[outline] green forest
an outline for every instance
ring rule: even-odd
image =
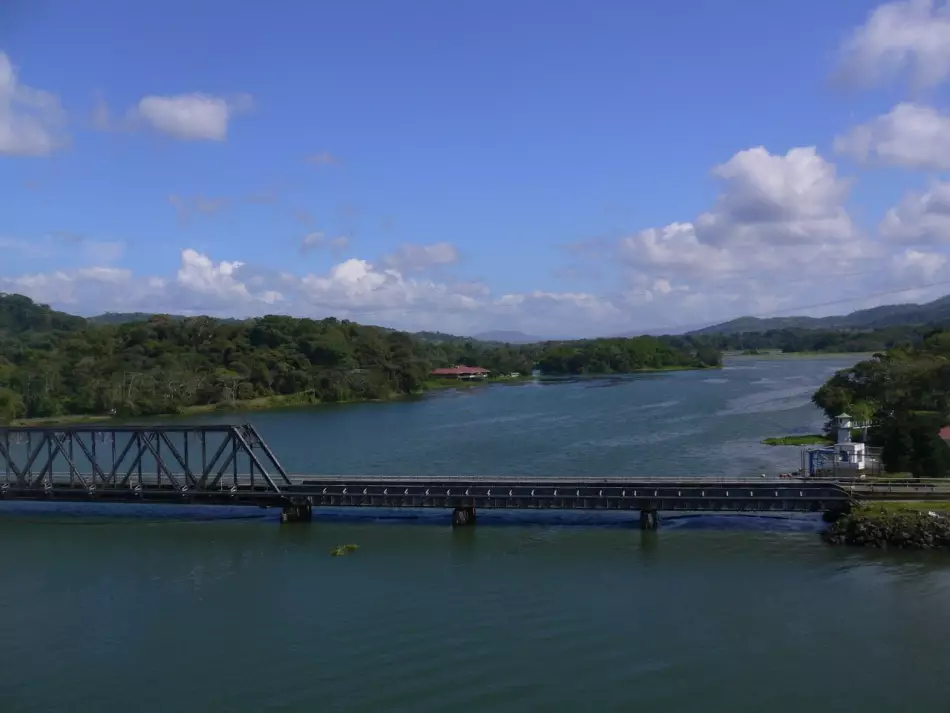
[[[874,425],[869,431],[869,444],[882,448],[882,461],[889,472],[909,472],[919,477],[945,477],[950,474],[950,450],[938,434],[950,415],[950,330],[940,329],[925,334],[919,344],[896,347],[837,373],[816,392],[812,401],[825,411],[828,420],[845,411],[857,419],[870,421]]]
[[[773,329],[762,332],[752,332],[728,334],[696,333],[686,335],[683,339],[696,346],[702,345],[723,351],[766,351],[777,350],[786,353],[867,353],[878,352],[901,346],[921,344],[925,335],[933,331],[934,326],[890,326],[877,329],[819,329],[793,328]]]
[[[543,374],[562,375],[628,373],[645,370],[685,368],[706,368],[722,366],[722,357],[719,351],[707,346],[692,347],[687,343],[677,347],[667,339],[646,336],[623,339],[600,339],[550,344],[538,355],[538,368]]]
[[[138,416],[181,413],[200,408],[263,401],[265,405],[373,400],[420,393],[433,384],[428,380],[431,369],[458,364],[483,367],[500,374],[530,374],[536,366],[553,374],[636,371],[641,369],[682,368],[719,365],[719,353],[708,348],[696,349],[654,337],[524,345],[489,343],[437,333],[417,335],[330,318],[319,320],[274,316],[245,320],[136,315],[132,322],[114,318],[88,320],[55,311],[19,295],[0,295],[0,421],[96,415]]]

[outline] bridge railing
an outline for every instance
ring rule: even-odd
[[[308,481],[370,481],[374,479],[399,480],[409,482],[435,482],[458,483],[484,481],[509,482],[543,485],[558,482],[583,483],[615,483],[620,484],[631,483],[663,485],[667,486],[671,483],[695,483],[699,485],[732,484],[770,485],[808,482],[808,479],[797,477],[790,478],[743,476],[732,477],[712,476],[696,476],[690,477],[664,476],[609,475],[601,476],[579,475],[531,475],[527,476],[508,474],[501,475],[483,474],[461,475],[442,475],[438,474],[426,475],[412,474],[400,475],[391,474],[315,474],[309,475],[291,474],[289,477],[294,484]],[[824,485],[835,482],[814,480],[816,484]]]

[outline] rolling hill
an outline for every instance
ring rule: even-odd
[[[0,336],[7,335],[18,335],[29,331],[38,332],[69,331],[81,329],[87,323],[83,318],[52,310],[49,306],[35,303],[27,297],[21,295],[0,293]]]
[[[821,317],[794,316],[765,318],[743,317],[689,332],[688,334],[732,334],[752,332],[762,332],[779,329],[795,329],[860,330],[899,326],[950,323],[950,294],[928,303],[920,304],[909,303],[881,306],[857,311],[844,315]]]

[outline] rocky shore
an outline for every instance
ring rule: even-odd
[[[847,513],[841,513],[821,535],[828,544],[884,548],[924,550],[950,550],[950,518],[946,513],[928,511],[926,504],[921,503],[921,510],[903,510],[893,511],[881,506],[858,507]]]

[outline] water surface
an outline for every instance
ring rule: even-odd
[[[0,513],[0,712],[20,712],[315,711],[366,712],[681,711],[789,713],[803,711],[946,711],[950,697],[950,559],[830,548],[819,541],[815,519],[686,516],[665,520],[659,533],[641,533],[626,514],[482,514],[478,527],[452,531],[444,514],[369,510],[326,513],[309,526],[278,527],[273,514],[251,509],[119,508],[102,518],[89,508],[28,506]],[[490,388],[444,394],[411,403],[373,404],[248,415],[291,471],[325,473],[740,475],[797,467],[798,450],[762,446],[762,437],[815,431],[822,417],[807,401],[816,386],[849,359],[734,361],[724,370],[561,384]],[[349,557],[330,557],[329,550],[347,542],[361,547]]]

